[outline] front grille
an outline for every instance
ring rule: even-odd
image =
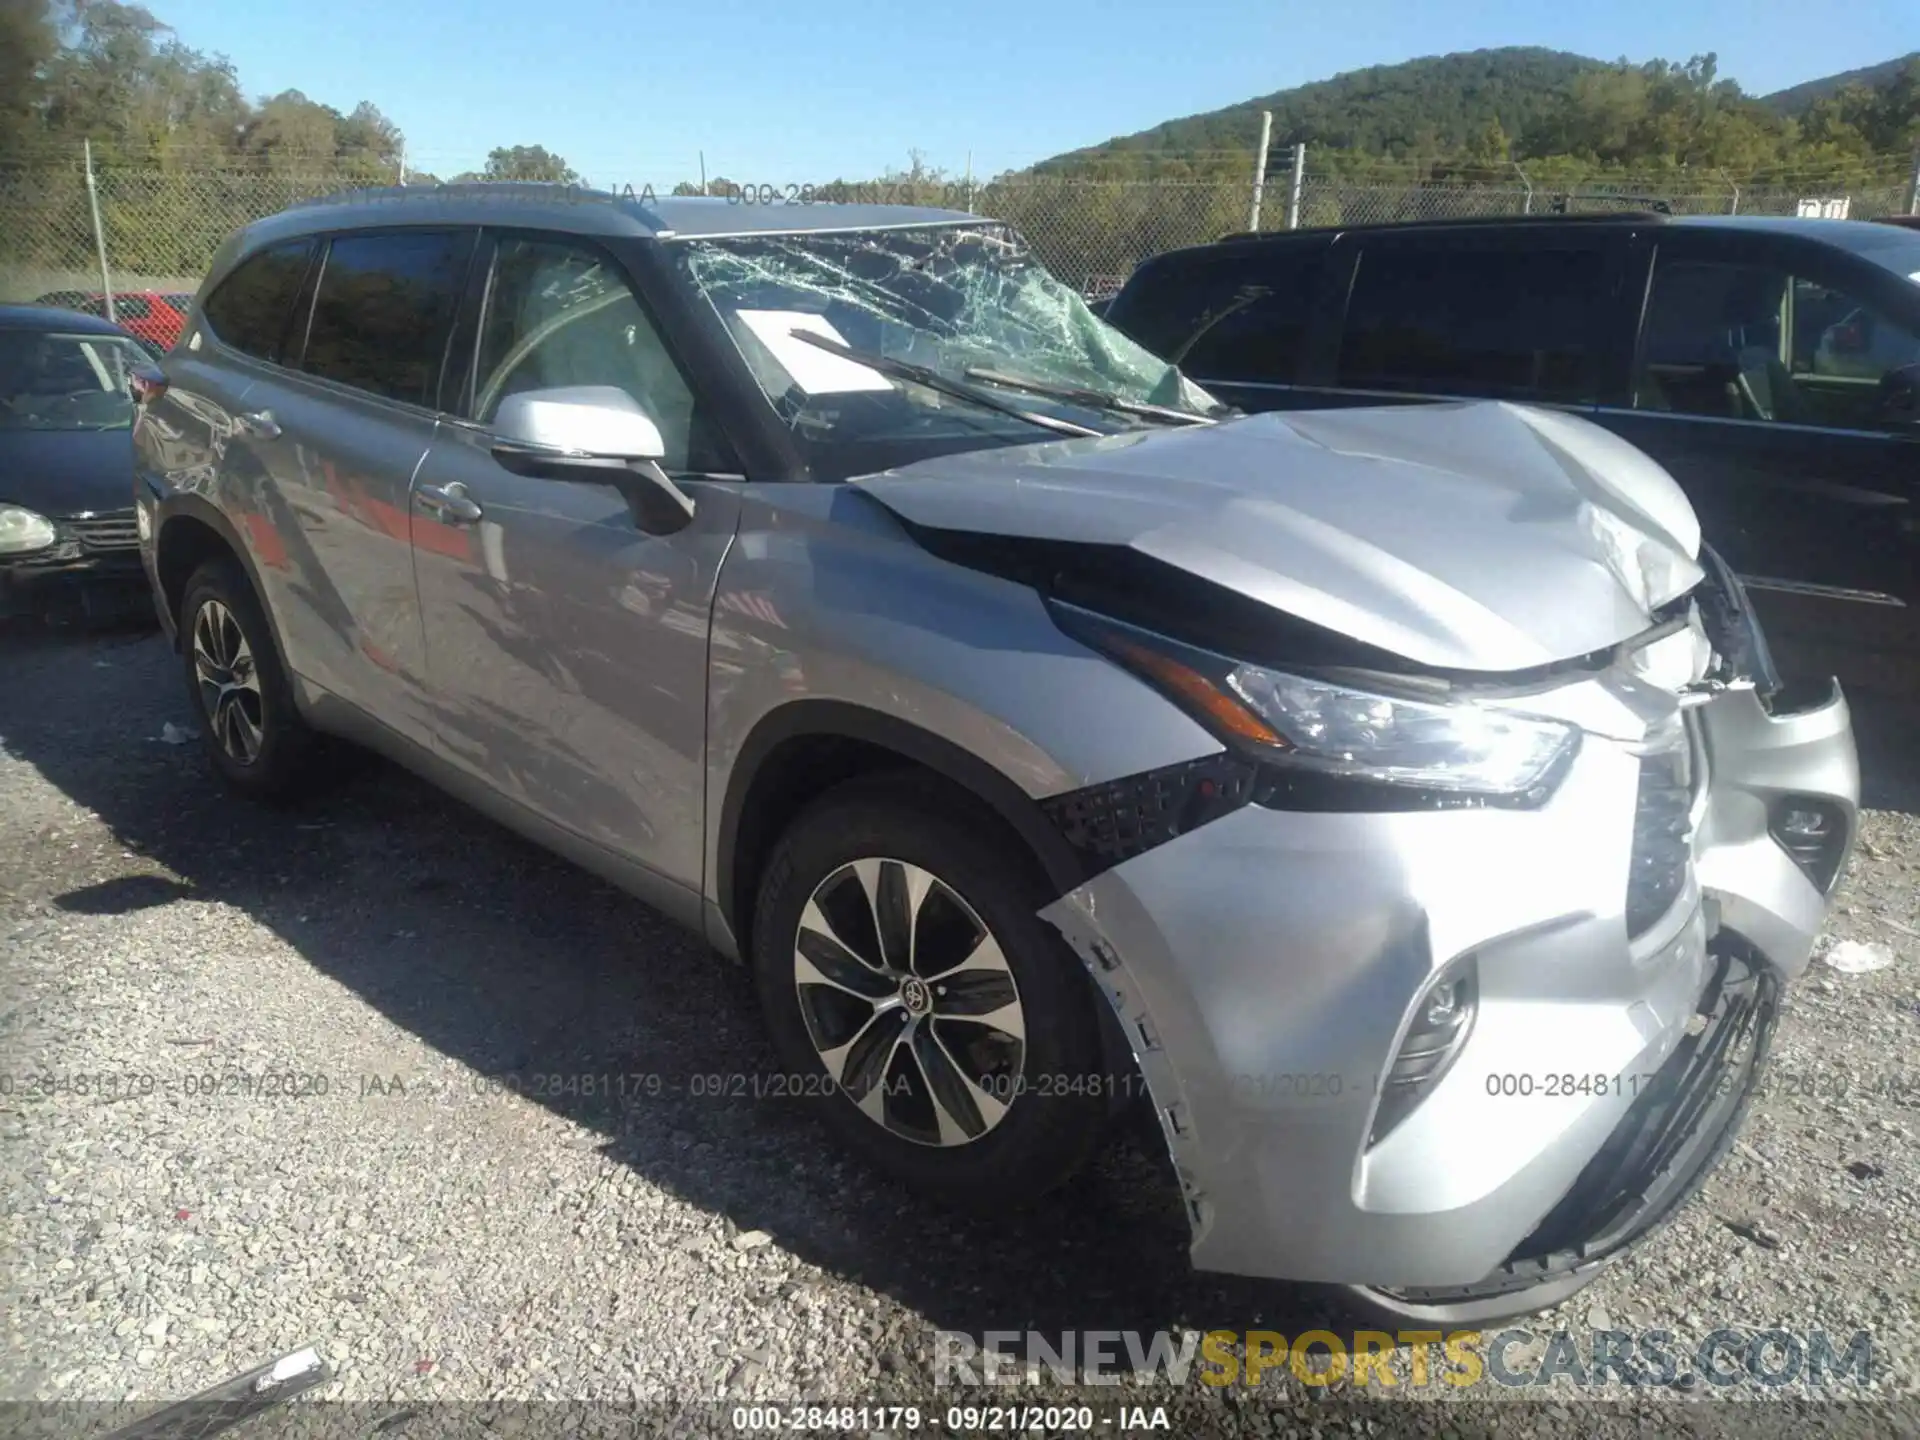
[[[59,523],[90,552],[123,550],[137,548],[139,540],[135,511],[130,508],[125,510],[93,513],[63,518]]]
[[[1626,899],[1626,921],[1630,939],[1643,934],[1665,915],[1684,890],[1691,860],[1691,834],[1693,790],[1689,749],[1685,746],[1642,757],[1632,837],[1632,847]]]

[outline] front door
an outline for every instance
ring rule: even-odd
[[[707,643],[715,581],[738,522],[738,483],[701,478],[728,469],[684,375],[616,260],[574,237],[500,234],[484,243],[482,263],[492,267],[478,320],[471,384],[461,386],[417,477],[411,531],[435,702],[434,737],[444,756],[519,805],[696,893],[702,879]],[[527,390],[580,385],[617,385],[639,401],[667,441],[666,469],[694,496],[696,513],[689,527],[664,537],[641,531],[622,493],[611,485],[514,475],[491,458],[487,428],[503,396]]]
[[[1659,460],[1688,491],[1706,538],[1744,578],[1788,680],[1814,681],[1836,673],[1850,688],[1920,694],[1920,436],[1897,427],[1882,408],[1881,380],[1889,370],[1920,362],[1920,305],[1896,315],[1842,258],[1812,247],[1785,249],[1763,236],[1655,234],[1659,237],[1629,407],[1603,407],[1594,418]]]

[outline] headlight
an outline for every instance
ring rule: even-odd
[[[1249,665],[1237,665],[1226,678],[1226,688],[1283,736],[1286,762],[1331,773],[1469,794],[1517,796],[1532,790],[1552,772],[1574,743],[1575,731],[1564,723],[1489,709],[1470,703],[1433,704],[1367,693]]]
[[[1563,722],[1496,709],[1471,701],[1433,702],[1370,692],[1218,656],[1072,607],[1055,604],[1056,617],[1074,634],[1157,686],[1232,745],[1262,761],[1287,769],[1461,797],[1496,798],[1526,804],[1543,801],[1578,742],[1578,730]]]
[[[49,520],[35,512],[16,506],[0,504],[0,554],[20,554],[47,548],[57,539],[54,527]]]

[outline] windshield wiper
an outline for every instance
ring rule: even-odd
[[[1093,409],[1170,423],[1210,425],[1217,422],[1214,417],[1149,403],[1130,401],[1098,390],[1013,374],[985,367],[970,367],[964,372],[968,378],[1051,398]]]
[[[1000,399],[989,392],[946,375],[930,367],[890,357],[861,352],[813,331],[796,328],[789,331],[790,335],[836,356],[893,378],[901,379],[1060,434],[1081,437],[1103,435],[1102,431],[1028,410]]]

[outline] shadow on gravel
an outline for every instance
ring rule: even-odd
[[[1321,1291],[1197,1275],[1186,1263],[1187,1223],[1150,1119],[1120,1136],[1090,1173],[1022,1214],[990,1222],[945,1215],[846,1159],[792,1100],[754,1093],[774,1070],[745,975],[647,907],[486,821],[397,769],[374,763],[329,796],[291,812],[235,802],[217,787],[198,748],[159,743],[164,722],[191,722],[176,660],[159,638],[0,635],[0,740],[77,803],[100,815],[117,841],[92,857],[52,862],[66,873],[31,877],[20,900],[87,913],[122,913],[182,896],[238,907],[396,1023],[468,1068],[474,1104],[509,1088],[604,1136],[607,1155],[742,1231],[765,1230],[804,1262],[889,1295],[939,1328],[965,1331],[1268,1328],[1290,1334],[1336,1317]]]

